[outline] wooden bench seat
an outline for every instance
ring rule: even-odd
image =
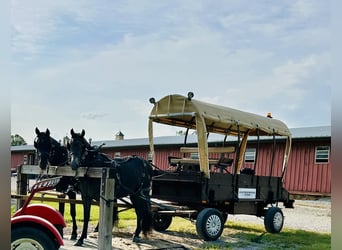
[[[180,163],[178,164],[199,164],[199,159],[187,158],[172,158],[171,157],[170,162],[172,165]],[[217,159],[209,159],[209,164],[213,165],[218,164],[219,160]]]
[[[211,153],[231,153],[235,152],[235,147],[233,146],[229,146],[231,147],[208,147],[208,152]],[[198,147],[181,147],[180,150],[181,153],[198,153]]]

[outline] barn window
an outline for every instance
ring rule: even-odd
[[[256,149],[254,148],[247,148],[245,151],[244,158],[245,162],[254,162],[255,160],[256,153]]]
[[[35,154],[33,153],[29,153],[28,156],[27,163],[31,165],[34,165],[35,163]]]
[[[199,159],[199,154],[197,153],[191,153],[190,156],[191,159]]]
[[[120,158],[121,154],[120,152],[115,152],[114,154],[114,158]]]
[[[329,160],[329,155],[330,147],[328,146],[317,146],[315,150],[315,162],[318,163],[327,163]]]

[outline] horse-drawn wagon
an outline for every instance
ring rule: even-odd
[[[293,208],[293,201],[288,192],[283,186],[283,181],[291,147],[291,134],[287,126],[282,122],[271,117],[266,117],[200,101],[193,98],[193,93],[189,92],[187,97],[179,95],[168,95],[157,101],[153,97],[149,100],[154,105],[149,117],[149,139],[152,161],[156,168],[152,183],[152,198],[167,201],[168,205],[158,205],[154,207],[154,229],[162,231],[167,229],[171,223],[173,216],[187,217],[196,221],[196,229],[199,236],[207,241],[216,240],[221,236],[228,214],[245,214],[258,216],[263,218],[266,231],[272,233],[279,233],[283,226],[284,218],[282,210],[278,207],[278,202],[282,202],[286,208]],[[153,123],[158,123],[187,129],[185,135],[184,146],[180,148],[181,157],[169,156],[168,162],[171,167],[166,170],[155,164],[155,150],[153,138]],[[269,155],[270,166],[266,167],[268,174],[261,174],[260,168],[265,167],[258,164],[258,149],[260,137],[268,137],[274,144]],[[256,145],[254,166],[247,168],[243,167],[243,160],[249,138],[252,138]],[[217,134],[222,135],[222,142],[214,147],[208,146],[208,139],[211,134]],[[197,136],[196,145],[187,145],[187,137],[192,129]],[[283,157],[275,157],[275,151],[282,152]],[[274,164],[277,160],[283,161],[279,164]],[[274,168],[281,165],[280,169]],[[276,145],[280,141],[280,146]]]

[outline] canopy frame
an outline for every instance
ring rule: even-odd
[[[176,94],[168,95],[162,98],[157,102],[152,98],[154,105],[149,116],[149,122],[148,127],[150,150],[153,163],[154,161],[153,124],[154,123],[159,123],[174,126],[183,127],[187,129],[186,137],[184,141],[185,144],[189,128],[197,131],[197,139],[199,150],[199,157],[200,169],[204,174],[206,178],[210,178],[208,154],[208,134],[213,133],[236,136],[238,137],[237,167],[234,169],[235,175],[240,168],[244,152],[245,152],[248,136],[257,136],[258,140],[260,136],[282,136],[286,138],[286,143],[283,163],[282,168],[282,178],[284,175],[288,159],[291,149],[291,134],[286,124],[281,121],[268,116],[267,117],[227,107],[208,103],[191,98],[194,96],[188,97]]]

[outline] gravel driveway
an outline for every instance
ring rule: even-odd
[[[299,229],[318,232],[331,233],[331,198],[323,198],[318,200],[296,200],[294,204],[294,209],[285,208],[281,206],[285,218],[284,221],[284,228],[290,228]],[[230,215],[228,220],[245,221],[259,223],[263,225],[263,220],[254,216],[244,215]]]
[[[314,201],[304,200],[296,200],[294,209],[281,208],[285,217],[284,228],[288,228],[299,229],[324,233],[331,233],[331,200],[326,198]],[[183,234],[175,232],[161,233],[154,231],[150,240],[137,244],[131,242],[131,235],[128,231],[124,230],[124,232],[115,232],[113,235],[113,249],[138,250],[163,249],[202,249],[203,241],[196,237],[186,236]],[[94,238],[90,236],[89,238],[85,240],[85,245],[82,247],[77,247],[73,246],[73,241],[65,239],[65,246],[60,249],[63,250],[75,249],[86,250],[97,249],[97,234]],[[259,224],[263,225],[263,220],[254,216],[246,215],[229,215],[228,220],[235,221],[245,221],[251,223]],[[223,235],[218,242],[228,242],[232,240],[229,236]],[[246,249],[263,249],[263,247],[258,244],[254,245],[250,243],[251,247]]]

